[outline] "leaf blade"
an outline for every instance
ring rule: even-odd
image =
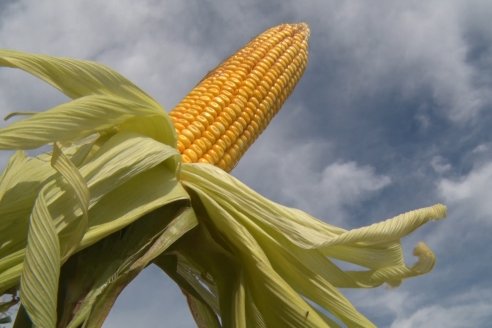
[[[20,280],[20,295],[21,301],[29,315],[35,326],[42,327],[56,327],[57,314],[56,310],[57,306],[58,282],[60,270],[60,248],[57,235],[45,198],[45,189],[43,188],[38,197],[34,206],[29,229],[24,264]]]

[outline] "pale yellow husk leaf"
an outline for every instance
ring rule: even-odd
[[[176,148],[176,136],[172,124],[164,110],[148,95],[119,74],[104,66],[92,62],[0,50],[0,66],[19,68],[44,80],[60,90],[73,100],[27,117],[0,130],[0,149],[16,150],[0,178],[0,293],[6,293],[20,286],[22,309],[19,321],[28,317],[39,327],[53,327],[57,325],[99,327],[120,291],[148,264],[155,263],[178,283],[186,296],[196,322],[201,327],[337,327],[341,325],[369,327],[374,325],[344,297],[338,288],[371,288],[383,284],[398,285],[403,279],[429,272],[435,264],[435,256],[424,243],[417,245],[415,251],[418,261],[413,265],[405,264],[400,239],[425,223],[446,216],[445,206],[439,204],[403,214],[369,226],[348,231],[323,222],[302,211],[277,204],[261,196],[224,171],[206,164],[182,164]],[[49,146],[54,150],[33,157],[27,156],[22,150]],[[339,267],[335,259],[358,265],[361,270],[349,270]],[[74,288],[59,294],[59,280]]]

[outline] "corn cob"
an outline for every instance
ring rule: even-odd
[[[178,147],[184,162],[202,162],[216,165],[227,171],[231,171],[244,153],[266,127],[292,91],[307,65],[309,28],[305,23],[299,24],[284,24],[271,28],[258,36],[212,71],[169,113],[178,135]]]

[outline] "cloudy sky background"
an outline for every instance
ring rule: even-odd
[[[0,47],[94,60],[109,65],[143,88],[169,110],[212,68],[263,30],[283,22],[306,22],[311,26],[310,63],[300,83],[279,114],[232,173],[270,199],[305,210],[329,222],[348,228],[364,225],[413,209],[441,202],[447,203],[449,215],[446,220],[430,224],[404,240],[408,263],[414,262],[410,252],[417,241],[423,240],[435,250],[438,261],[433,273],[406,282],[397,289],[351,290],[346,292],[359,309],[380,327],[487,327],[492,318],[492,253],[490,249],[492,230],[492,139],[490,131],[492,123],[492,2],[486,0],[370,1],[332,1],[256,0],[252,1],[146,0],[67,1],[1,0],[0,5]],[[105,327],[194,327],[184,299],[170,281],[157,269],[149,268],[125,290],[105,323]],[[52,88],[20,71],[0,69],[0,108],[2,116],[12,111],[43,110],[66,100]],[[0,159],[2,168],[8,156],[3,153]]]

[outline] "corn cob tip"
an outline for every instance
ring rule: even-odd
[[[302,34],[305,38],[306,40],[309,38],[310,34],[310,29],[308,24],[304,22],[299,22],[301,23],[290,23],[285,25],[290,25],[295,29],[297,29],[298,33]]]
[[[290,94],[307,66],[309,27],[304,22],[295,24],[282,24],[269,29],[259,35],[209,73],[169,114],[172,119],[178,135],[178,147],[184,162],[203,162],[216,165],[227,171],[232,170],[242,155],[265,128]]]

